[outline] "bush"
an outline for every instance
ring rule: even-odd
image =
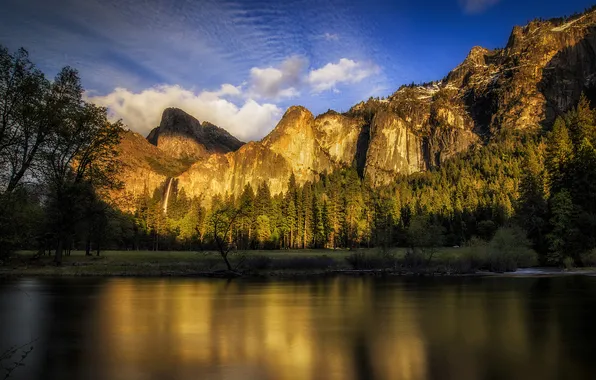
[[[318,257],[292,257],[276,259],[271,261],[271,268],[276,269],[283,269],[306,270],[321,270],[326,269],[335,265],[336,263],[334,259],[330,257],[326,256],[320,256]]]
[[[488,243],[481,238],[473,237],[459,250],[459,255],[457,261],[459,271],[463,273],[468,273],[476,271],[483,268],[488,267]]]
[[[402,261],[403,266],[407,268],[418,268],[425,267],[428,263],[428,258],[426,253],[424,249],[416,248],[412,249],[408,249],[405,254]]]
[[[564,258],[563,263],[564,268],[567,270],[574,268],[574,261],[572,257],[568,256]]]
[[[246,255],[241,265],[243,269],[248,270],[265,270],[271,267],[272,261],[270,257],[262,255]]]
[[[593,250],[580,254],[580,259],[583,266],[590,267],[595,267],[596,265],[596,249],[593,249]]]
[[[524,231],[519,228],[507,227],[502,227],[497,230],[493,238],[489,243],[487,248],[488,256],[488,265],[489,269],[496,272],[515,271],[519,267],[529,267],[537,265],[537,253],[530,248],[530,242],[526,237]]]
[[[393,268],[395,265],[395,260],[394,256],[386,251],[380,253],[371,253],[367,254],[363,252],[356,252],[349,255],[345,259],[351,267],[355,270],[363,270],[382,269]]]

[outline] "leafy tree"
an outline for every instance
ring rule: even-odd
[[[62,76],[58,77],[53,86],[29,59],[28,52],[20,48],[16,53],[12,54],[4,47],[0,45],[0,188],[5,193],[13,192],[38,159],[47,139],[54,130],[59,119],[57,116],[64,106],[61,97]]]
[[[66,67],[57,77],[55,90],[58,101],[65,103],[55,115],[60,122],[47,140],[50,145],[43,153],[41,167],[49,192],[50,206],[58,245],[55,257],[56,264],[61,264],[63,247],[70,241],[75,225],[83,218],[85,206],[93,203],[93,192],[107,195],[110,190],[116,189],[121,185],[116,176],[118,168],[117,147],[123,130],[120,123],[110,123],[107,119],[106,109],[83,101],[80,80],[75,70]]]
[[[412,220],[408,229],[408,238],[411,247],[421,250],[426,258],[426,265],[429,265],[434,255],[443,244],[444,240],[444,228],[429,217],[427,216],[415,216]]]
[[[549,221],[551,226],[551,230],[546,237],[548,244],[549,251],[547,257],[548,262],[555,264],[561,264],[568,248],[568,244],[570,237],[570,232],[573,227],[573,221],[574,207],[570,192],[565,189],[555,194],[550,198],[550,209],[551,217]]]

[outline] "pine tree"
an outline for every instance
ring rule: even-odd
[[[590,107],[589,101],[586,96],[582,93],[579,101],[574,113],[571,113],[571,126],[570,126],[572,138],[577,146],[581,145],[582,141],[586,138],[592,145],[596,144],[596,126],[594,114]]]
[[[548,183],[550,191],[557,192],[565,186],[569,163],[573,156],[573,148],[568,129],[563,118],[558,117],[554,123],[552,131],[548,134],[545,158],[545,165],[548,176]]]
[[[547,214],[547,206],[545,198],[545,189],[543,175],[543,167],[538,156],[535,152],[530,151],[525,164],[526,172],[522,178],[520,185],[520,192],[518,214],[520,221],[520,225],[524,226],[530,239],[534,242],[535,247],[543,248],[546,244],[543,238]]]

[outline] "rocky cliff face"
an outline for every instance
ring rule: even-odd
[[[315,180],[322,173],[353,165],[358,169],[359,174],[377,185],[389,183],[399,174],[409,174],[430,169],[473,145],[481,144],[501,129],[539,129],[573,106],[583,91],[596,100],[596,12],[590,12],[573,18],[532,22],[524,27],[515,27],[505,48],[494,50],[474,46],[465,60],[442,80],[419,86],[404,86],[386,99],[373,99],[357,104],[344,115],[331,111],[315,117],[304,107],[290,107],[274,130],[262,140],[244,145],[221,129],[207,123],[202,124],[181,110],[167,109],[160,125],[147,138],[160,149],[155,151],[145,148],[144,164],[130,174],[127,186],[138,191],[141,181],[144,186],[162,186],[167,178],[178,177],[178,186],[191,195],[204,196],[207,201],[212,195],[227,193],[239,194],[247,183],[255,187],[265,180],[274,194],[285,191],[289,176],[294,172],[298,183]],[[164,155],[175,157],[169,161],[159,157]],[[136,145],[143,145],[135,135]],[[153,169],[159,163],[161,171]]]
[[[155,145],[165,153],[173,157],[181,159],[196,160],[206,157],[213,153],[226,153],[231,151],[235,151],[244,144],[226,131],[208,122],[201,123],[196,119],[182,110],[175,108],[166,108],[163,113],[160,125],[152,130],[148,135],[147,139],[151,144]]]

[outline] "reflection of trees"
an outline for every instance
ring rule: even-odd
[[[158,374],[162,366],[169,368],[178,376],[187,373],[208,373],[215,377],[234,377],[234,373],[252,374],[259,378],[284,379],[358,379],[373,368],[381,379],[395,378],[422,379],[424,372],[424,352],[411,309],[375,315],[371,282],[352,279],[337,279],[312,283],[280,283],[268,285],[258,285],[210,281],[176,282],[164,281],[119,281],[106,288],[100,312],[100,330],[105,332],[97,337],[107,362],[104,368],[114,368],[116,372],[105,375],[110,378],[118,378],[122,365],[129,368],[124,372],[140,370]],[[383,319],[377,328],[369,329],[377,316]],[[360,363],[354,363],[355,355],[361,359]],[[399,340],[391,337],[396,334],[400,334]]]
[[[588,279],[432,279],[385,281],[357,278],[337,278],[312,281],[263,283],[203,280],[116,280],[108,282],[101,293],[94,293],[99,287],[57,282],[51,287],[46,310],[35,318],[53,317],[45,322],[40,344],[52,344],[38,369],[50,378],[59,374],[106,379],[154,378],[299,379],[420,379],[443,378],[471,379],[506,378],[581,378],[594,369],[587,344],[592,343],[581,333],[592,334],[594,284]]]

